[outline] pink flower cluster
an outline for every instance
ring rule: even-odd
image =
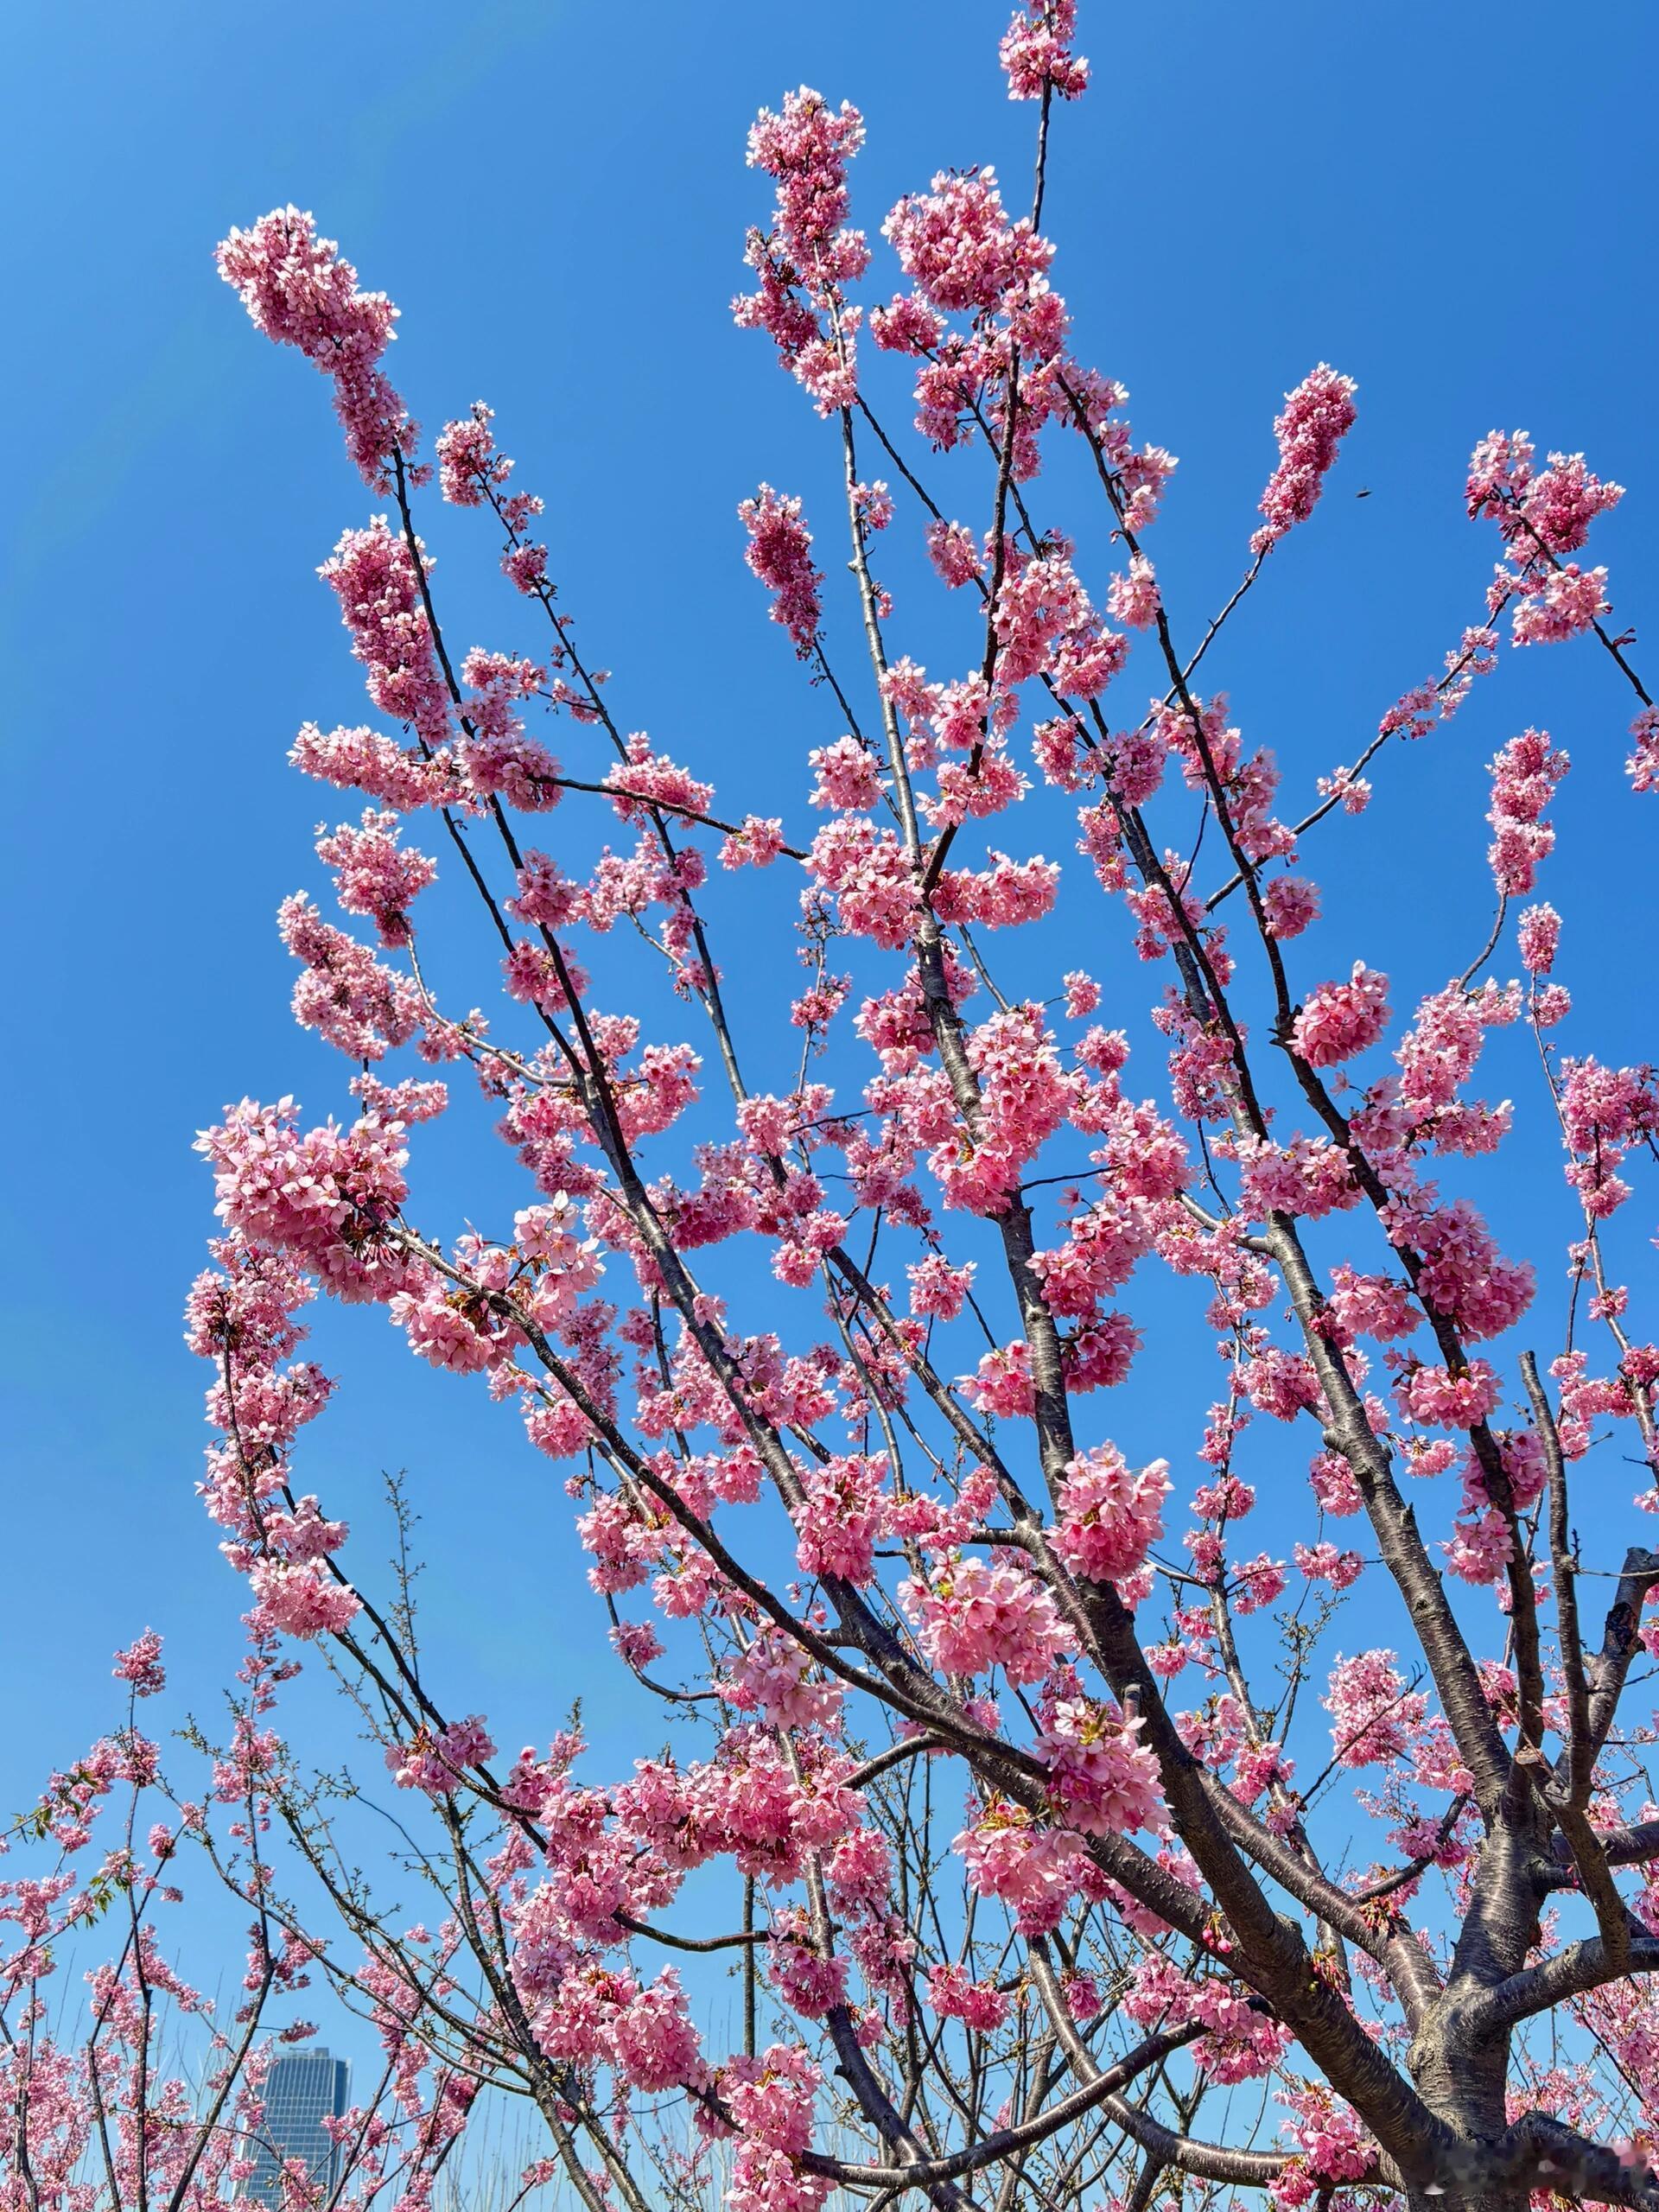
[[[1413,1364],[1408,1370],[1399,1389],[1402,1408],[1411,1419],[1425,1425],[1471,1430],[1487,1419],[1499,1403],[1499,1385],[1495,1373],[1486,1362],[1476,1359],[1466,1368],[1453,1369],[1438,1364]]]
[[[1306,2173],[1328,2184],[1358,2180],[1370,2170],[1376,2146],[1352,2107],[1322,2084],[1278,2091],[1278,2100],[1293,2115],[1285,2124],[1285,2132],[1299,2147]],[[1306,2198],[1275,2190],[1275,2202],[1293,2208]]]
[[[1132,1471],[1120,1451],[1109,1442],[1070,1462],[1060,1497],[1060,1511],[1055,1535],[1056,1549],[1073,1570],[1092,1580],[1115,1582],[1135,1573],[1145,1562],[1148,1548],[1163,1534],[1162,1502],[1170,1489],[1166,1463],[1157,1459],[1139,1471]]]
[[[165,1670],[161,1662],[162,1637],[148,1628],[132,1645],[115,1655],[114,1677],[127,1683],[136,1697],[143,1698],[156,1694],[165,1687]]]
[[[1548,975],[1554,963],[1559,948],[1562,918],[1554,908],[1548,904],[1539,904],[1522,912],[1517,928],[1518,947],[1523,966],[1535,976]]]
[[[1088,1834],[1128,1834],[1144,1828],[1162,1829],[1167,1815],[1155,1755],[1138,1738],[1145,1719],[1140,1715],[1128,1716],[1115,1706],[1072,1696],[1052,1701],[1038,1747],[1048,1767],[1052,1796],[1058,1816],[1070,1827]]]
[[[1512,600],[1512,633],[1516,645],[1562,641],[1592,626],[1607,609],[1605,568],[1586,569],[1562,556],[1583,549],[1592,521],[1623,499],[1623,486],[1597,478],[1586,467],[1582,454],[1549,454],[1547,469],[1535,474],[1533,445],[1527,434],[1494,431],[1479,443],[1471,457],[1467,487],[1470,514],[1494,517],[1504,542],[1508,564],[1499,569],[1490,595],[1493,613]]]
[[[401,1285],[409,1272],[406,1261],[375,1242],[375,1233],[397,1214],[407,1191],[401,1125],[366,1116],[347,1129],[331,1122],[300,1134],[296,1102],[285,1098],[270,1109],[246,1101],[226,1109],[224,1122],[201,1134],[195,1147],[214,1168],[217,1214],[226,1226],[257,1244],[268,1244],[301,1262],[334,1294],[352,1301],[391,1294],[385,1285]]]
[[[467,1768],[487,1761],[495,1755],[496,1747],[486,1731],[481,1716],[474,1715],[437,1730],[422,1729],[410,1740],[389,1746],[385,1753],[385,1764],[400,1789],[418,1789],[435,1797],[453,1796],[460,1787]]]
[[[899,1597],[930,1663],[947,1674],[970,1677],[1000,1667],[1011,1682],[1022,1685],[1041,1680],[1072,1640],[1048,1589],[1021,1563],[998,1557],[990,1561],[952,1554],[936,1564],[925,1580],[908,1580],[900,1586]]]
[[[869,1583],[874,1573],[874,1546],[882,1529],[888,1467],[887,1455],[835,1454],[808,1476],[803,1504],[798,1515],[797,1559],[804,1573],[843,1579],[859,1584]]]
[[[444,747],[451,736],[450,699],[435,652],[416,570],[408,546],[391,531],[385,517],[377,517],[366,529],[346,531],[320,573],[335,594],[357,658],[365,666],[370,698],[384,713],[409,725],[430,749]]]
[[[939,173],[933,177],[930,193],[909,195],[895,206],[883,227],[905,272],[931,306],[938,310],[982,314],[995,308],[1009,292],[1041,279],[1052,257],[1052,247],[1024,219],[1008,222],[995,171],[988,168],[971,174]]]
[[[864,127],[858,110],[844,101],[837,111],[809,87],[785,95],[780,113],[762,108],[748,135],[747,161],[777,181],[776,236],[803,277],[821,293],[827,284],[841,285],[861,276],[869,257],[860,235],[842,230],[849,207],[846,169],[863,144]]]
[[[1529,728],[1508,742],[1491,762],[1492,797],[1488,819],[1496,835],[1488,854],[1498,890],[1507,895],[1523,894],[1535,887],[1537,867],[1554,847],[1554,830],[1542,817],[1556,787],[1568,770],[1568,755],[1553,747],[1548,734]]]
[[[1234,1980],[1219,1975],[1187,1976],[1166,1956],[1154,1950],[1136,1961],[1130,1986],[1122,2001],[1125,2014],[1145,2031],[1202,2023],[1207,2031],[1193,2045],[1193,2058],[1211,2082],[1220,2087],[1262,2077],[1274,2069],[1289,2048],[1289,2032],[1258,2003],[1252,2003]]]
[[[1381,718],[1377,734],[1384,738],[1398,734],[1410,741],[1422,738],[1440,724],[1450,720],[1465,702],[1476,677],[1491,673],[1496,664],[1498,639],[1495,630],[1485,625],[1466,628],[1459,645],[1445,656],[1446,673],[1439,679],[1427,679],[1404,694]],[[1362,811],[1370,788],[1362,782],[1353,785],[1349,810]],[[1339,773],[1352,783],[1350,771]]]
[[[845,288],[863,274],[870,256],[863,234],[844,223],[849,207],[846,168],[862,143],[863,124],[857,110],[846,103],[834,111],[819,94],[805,86],[785,96],[780,113],[763,109],[750,131],[748,162],[773,176],[777,185],[773,226],[770,232],[750,231],[745,257],[758,278],[757,290],[733,302],[738,327],[763,330],[772,337],[781,360],[824,416],[851,406],[857,396],[856,334],[861,310],[845,302]]]
[[[1069,100],[1081,96],[1089,81],[1089,61],[1072,54],[1071,42],[1076,37],[1077,0],[1026,0],[1016,10],[1000,46],[1000,60],[1009,83],[1009,99],[1015,100],[1037,99],[1051,91]]]
[[[1338,1064],[1368,1049],[1380,1039],[1389,1018],[1386,976],[1356,962],[1349,981],[1325,982],[1308,994],[1292,1026],[1292,1042],[1309,1065],[1317,1068]]]
[[[726,2199],[728,2212],[816,2212],[830,2191],[830,2182],[804,2171],[798,2162],[812,2142],[815,2096],[823,2078],[817,2067],[798,2047],[773,2044],[757,2057],[733,2059],[722,2070],[720,2085],[740,2133]]]
[[[1605,1218],[1630,1196],[1630,1186],[1617,1172],[1631,1149],[1659,1140],[1659,1075],[1649,1066],[1610,1068],[1592,1058],[1567,1061],[1563,1065],[1560,1102],[1564,1134],[1574,1156],[1566,1171],[1592,1219]]]
[[[1408,1686],[1391,1650],[1378,1649],[1336,1661],[1323,1703],[1332,1716],[1332,1735],[1335,1758],[1342,1767],[1354,1768],[1400,1759],[1406,1754],[1414,1733],[1424,1721],[1427,1701],[1422,1693]]]
[[[355,268],[341,257],[334,241],[318,238],[314,218],[290,205],[262,216],[248,231],[234,227],[215,252],[220,276],[236,289],[256,327],[276,342],[295,346],[334,382],[335,404],[353,461],[372,489],[385,491],[393,453],[414,455],[418,430],[378,364],[395,333],[397,311],[384,294],[359,290]]]
[[[1260,509],[1266,519],[1252,537],[1252,551],[1260,556],[1296,524],[1307,519],[1319,499],[1325,477],[1334,464],[1341,441],[1356,420],[1355,382],[1321,362],[1289,393],[1274,426],[1281,458],[1262,496]]]
[[[328,835],[319,834],[316,847],[319,856],[336,870],[336,896],[343,911],[372,918],[382,945],[394,948],[410,941],[408,909],[416,896],[436,878],[436,864],[422,852],[399,849],[397,817],[391,810],[365,809],[357,829],[343,823]]]
[[[774,594],[771,618],[788,630],[800,658],[810,658],[814,649],[820,621],[822,576],[810,559],[811,537],[802,521],[801,499],[780,495],[763,483],[755,497],[741,502],[738,512],[750,538],[745,557],[753,573]]]
[[[1012,1907],[1022,1933],[1046,1933],[1057,1927],[1082,1879],[1085,1863],[1081,1839],[1068,1827],[1039,1826],[1029,1814],[1004,1800],[994,1799],[953,1841],[952,1849],[963,1859],[969,1884],[981,1897],[995,1897]]]
[[[1633,789],[1641,793],[1659,788],[1659,708],[1646,706],[1632,719],[1630,734],[1636,742],[1625,770],[1631,779]]]
[[[427,1026],[426,1007],[413,979],[380,963],[353,938],[327,923],[302,893],[284,900],[278,911],[278,931],[284,944],[302,967],[292,995],[292,1009],[299,1026],[315,1029],[324,1039],[356,1062],[374,1062],[421,1034]]]
[[[361,1601],[348,1583],[333,1578],[324,1560],[289,1561],[276,1556],[257,1560],[248,1567],[248,1579],[257,1602],[252,1619],[257,1631],[280,1633],[303,1642],[340,1633],[349,1626],[360,1610]]]
[[[994,1985],[971,1980],[965,1967],[957,1961],[939,1964],[930,1970],[926,1985],[928,2003],[940,2017],[957,2019],[975,2032],[988,2033],[1003,2025],[1009,2009],[1008,1998]]]
[[[1027,1003],[998,1012],[970,1034],[967,1052],[980,1085],[978,1128],[956,1131],[930,1154],[930,1163],[950,1205],[993,1216],[1004,1208],[1025,1166],[1067,1117],[1077,1090],[1062,1069],[1039,1007]]]

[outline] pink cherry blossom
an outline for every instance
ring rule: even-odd
[[[1288,394],[1274,425],[1281,457],[1259,503],[1266,521],[1252,539],[1252,549],[1259,555],[1312,513],[1343,438],[1357,418],[1354,381],[1320,363]]]
[[[1138,1737],[1145,1721],[1138,1715],[1128,1716],[1115,1707],[1077,1699],[1056,1700],[1039,1745],[1048,1764],[1053,1796],[1067,1823],[1085,1834],[1112,1834],[1163,1826],[1166,1816],[1157,1760]]]
[[[256,327],[276,342],[295,346],[334,382],[336,407],[353,461],[372,489],[387,489],[388,462],[395,450],[412,458],[418,430],[378,365],[395,333],[397,311],[384,294],[360,291],[355,269],[340,256],[334,242],[317,237],[314,218],[290,205],[262,217],[247,232],[234,227],[216,251],[220,275],[236,289]]]
[[[1170,1488],[1166,1464],[1158,1460],[1134,1472],[1115,1446],[1103,1445],[1071,1463],[1061,1495],[1061,1515],[1056,1535],[1057,1549],[1074,1570],[1096,1580],[1116,1580],[1133,1573],[1144,1561],[1148,1548],[1163,1533],[1161,1503]]]
[[[165,1686],[165,1670],[161,1663],[162,1637],[148,1628],[129,1648],[117,1654],[113,1672],[116,1678],[128,1683],[136,1697],[144,1698],[158,1694]]]
[[[1659,788],[1659,709],[1645,706],[1631,722],[1630,734],[1637,742],[1627,763],[1627,772],[1631,778],[1633,789],[1641,793]]]
[[[1508,742],[1492,763],[1493,796],[1489,817],[1496,835],[1489,855],[1499,890],[1510,894],[1524,893],[1535,887],[1537,866],[1554,847],[1554,832],[1541,818],[1554,790],[1567,770],[1567,755],[1553,748],[1547,734],[1529,730]]]
[[[999,59],[1008,79],[1010,99],[1039,99],[1047,87],[1068,100],[1080,97],[1089,82],[1089,62],[1071,53],[1071,43],[1076,37],[1076,0],[1027,0],[1016,10],[1000,46]]]
[[[802,522],[801,500],[779,495],[764,483],[754,498],[742,502],[738,512],[750,537],[745,559],[754,575],[773,592],[772,619],[787,628],[800,656],[806,658],[813,650],[820,617],[820,593],[823,579],[810,560],[811,537]]]
[[[899,1593],[931,1662],[955,1675],[976,1675],[1000,1667],[1012,1682],[1027,1683],[1040,1680],[1069,1641],[1068,1633],[1048,1591],[1025,1569],[1011,1561],[957,1556],[940,1561],[925,1581],[907,1580]]]
[[[927,2002],[943,2018],[957,2018],[976,2032],[988,2033],[1001,2026],[1008,2013],[1008,1999],[992,1985],[971,1981],[961,1964],[948,1962],[932,1967],[927,1980]]]
[[[339,1633],[351,1624],[360,1610],[360,1600],[349,1585],[332,1580],[323,1561],[293,1564],[272,1559],[255,1562],[249,1574],[260,1624],[302,1641]]]
[[[995,170],[987,168],[972,175],[937,174],[929,194],[912,195],[899,202],[882,227],[905,270],[928,303],[940,311],[982,311],[995,307],[1012,287],[1041,277],[1053,251],[1024,220],[1011,223],[1005,213]]]
[[[1312,1067],[1336,1065],[1366,1050],[1380,1038],[1388,1019],[1387,978],[1357,961],[1348,982],[1325,982],[1309,993],[1295,1019],[1291,1033],[1297,1050]]]
[[[1528,908],[1522,915],[1516,930],[1522,963],[1534,976],[1547,975],[1554,965],[1559,947],[1561,922],[1559,913],[1547,903]]]
[[[1147,629],[1154,624],[1161,603],[1154,569],[1145,556],[1138,552],[1132,556],[1127,574],[1114,577],[1108,591],[1108,608],[1113,619],[1133,629]]]
[[[962,524],[940,520],[929,524],[926,534],[927,551],[937,571],[946,585],[955,589],[969,583],[983,573],[983,558],[973,534]]]
[[[1339,1764],[1354,1769],[1402,1756],[1413,1730],[1420,1725],[1427,1709],[1427,1699],[1403,1679],[1392,1650],[1378,1649],[1337,1661],[1324,1703],[1332,1716],[1332,1736],[1334,1752]]]

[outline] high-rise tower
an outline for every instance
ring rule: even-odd
[[[255,2170],[242,2188],[243,2198],[270,2205],[278,2202],[282,2165],[289,2159],[302,2159],[308,2174],[326,2189],[337,2177],[339,2152],[323,2122],[343,2113],[348,2099],[349,2064],[322,2048],[282,2052],[273,2063],[265,2086],[265,2123],[255,2154]]]

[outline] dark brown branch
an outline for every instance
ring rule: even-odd
[[[1627,1974],[1643,1974],[1659,1972],[1659,1939],[1645,1937],[1630,1944],[1626,1960],[1616,1967],[1599,1936],[1569,1945],[1551,1958],[1510,1977],[1470,1999],[1459,2008],[1456,2027],[1471,2040],[1513,2028],[1518,2023]]]
[[[808,2170],[844,2183],[909,2187],[961,2177],[1033,2146],[1106,2102],[1126,2084],[1204,2031],[1198,2023],[1147,2037],[1106,2069],[1096,2069],[1092,2079],[1031,2120],[995,2130],[964,2149],[900,2167],[880,2167],[849,2164],[810,2153],[801,2161]]]

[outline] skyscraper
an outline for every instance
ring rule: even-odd
[[[322,2123],[344,2113],[348,2098],[349,2064],[321,2048],[283,2052],[273,2063],[266,2082],[264,2134],[255,2151],[256,2166],[241,2191],[245,2199],[271,2205],[278,2201],[282,2164],[288,2159],[300,2158],[313,2178],[327,2189],[336,2178],[339,2153]]]

